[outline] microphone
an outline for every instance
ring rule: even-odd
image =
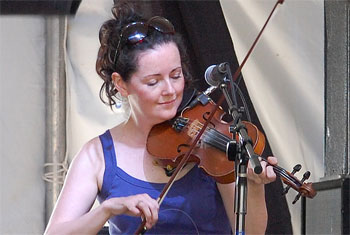
[[[212,65],[207,68],[204,75],[206,82],[211,86],[205,90],[207,91],[201,92],[187,107],[191,109],[199,103],[203,104],[201,105],[206,105],[210,100],[209,94],[211,94],[224,79],[228,73],[227,70],[228,63],[226,62],[225,62],[218,65]]]
[[[225,67],[229,64],[226,62],[225,62],[218,65],[212,65],[207,68],[205,72],[205,79],[207,83],[211,86],[217,86],[226,78],[227,74],[227,67]]]

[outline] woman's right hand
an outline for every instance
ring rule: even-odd
[[[132,216],[142,216],[143,219],[146,219],[146,224],[145,224],[148,230],[157,222],[158,218],[159,205],[157,201],[149,196],[148,194],[137,194],[139,195],[134,195],[126,197],[121,197],[111,198],[103,202],[103,203],[111,214],[111,216],[125,214]]]

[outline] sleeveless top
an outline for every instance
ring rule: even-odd
[[[199,168],[195,166],[184,176],[180,179],[174,182],[167,195],[160,206],[158,220],[156,224],[149,230],[145,234],[231,234],[231,227],[224,207],[223,202],[214,180]],[[102,188],[98,195],[98,199],[100,203],[112,197],[124,197],[143,193],[147,193],[154,199],[158,198],[165,184],[163,183],[151,183],[134,178],[117,166],[117,160],[112,137],[108,129],[104,134],[99,136],[103,149],[105,161],[105,169]],[[109,230],[110,234],[133,234],[141,223],[141,218],[125,215],[119,215],[109,218]]]

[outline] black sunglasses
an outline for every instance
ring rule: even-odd
[[[164,34],[175,34],[175,30],[174,27],[170,21],[160,16],[155,16],[151,18],[145,23],[143,22],[133,22],[124,27],[120,35],[120,39],[118,43],[114,58],[114,64],[116,65],[118,57],[119,57],[120,51],[126,44],[135,45],[133,44],[141,43],[149,34],[151,29],[153,29]]]

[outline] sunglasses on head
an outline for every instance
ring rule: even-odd
[[[140,43],[150,34],[151,30],[155,30],[164,34],[175,34],[175,30],[174,27],[170,21],[160,16],[155,16],[151,18],[146,22],[133,22],[124,27],[120,35],[120,39],[118,43],[114,58],[114,64],[116,65],[118,57],[119,57],[120,51],[126,44],[134,45],[135,44]]]

